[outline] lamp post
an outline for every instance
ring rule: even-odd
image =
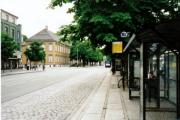
[[[78,66],[78,46],[77,48],[77,68]]]

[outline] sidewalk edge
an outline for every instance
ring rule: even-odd
[[[96,87],[90,94],[87,98],[87,99],[81,101],[81,103],[77,106],[76,107],[73,111],[71,115],[69,116],[68,117],[66,120],[80,120],[82,118],[85,113],[85,111],[88,107],[90,103],[91,100],[92,102],[93,97],[99,89],[103,82],[108,76],[110,73],[110,71],[109,71],[98,84]]]

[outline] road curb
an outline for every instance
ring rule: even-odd
[[[109,82],[106,95],[104,104],[102,113],[101,114],[101,119],[99,120],[105,120],[107,107],[108,103],[109,94],[110,90],[110,86],[112,77],[112,75],[110,75],[110,81],[109,79],[108,84]],[[111,73],[110,72],[110,74],[111,74]]]
[[[107,78],[110,73],[110,72],[109,70],[108,75],[107,73],[101,81],[100,81],[96,87],[91,93],[87,99],[81,101],[79,105],[78,103],[78,107],[77,105],[70,116],[67,116],[69,117],[65,120],[81,120],[84,114],[85,114],[85,110],[89,107],[88,106],[91,102],[94,97],[94,96],[97,92],[105,79]]]
[[[129,120],[127,109],[125,103],[124,98],[122,92],[124,92],[120,89],[119,88],[120,97],[122,105],[123,112],[125,117],[125,120]]]
[[[28,72],[24,71],[26,72],[20,72],[8,73],[7,74],[5,73],[1,74],[1,76],[7,76],[11,75],[24,74],[31,73],[40,72],[44,72],[42,71],[26,71]]]

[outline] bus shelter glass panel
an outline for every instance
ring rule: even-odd
[[[134,61],[134,77],[136,78],[140,78],[140,61],[138,60],[139,61]]]
[[[164,60],[165,56],[163,53],[160,57],[160,61],[159,66],[160,64],[159,69],[159,74],[160,78],[159,76],[160,80],[160,97],[165,98],[167,93],[167,82],[165,78],[165,58]]]
[[[151,88],[153,87],[148,87],[148,85],[146,85],[146,120],[176,120],[176,101],[177,97],[176,94],[177,90],[176,86],[177,82],[176,83],[177,79],[176,77],[177,75],[176,55],[174,53],[165,51],[164,53],[160,53],[159,55],[153,56],[149,59],[149,64],[148,62],[149,67],[148,68],[148,72],[151,71],[153,71],[157,81],[156,84],[157,89]],[[151,99],[149,102],[149,95],[151,95]],[[150,89],[151,93],[149,91]]]
[[[139,98],[140,97],[139,93],[140,89],[140,62],[139,58],[135,55],[131,55],[129,69],[130,73],[129,82],[129,99],[135,98]]]
[[[176,78],[177,80],[176,75],[176,56],[172,53],[170,53],[169,56],[169,100],[174,103],[176,103]]]

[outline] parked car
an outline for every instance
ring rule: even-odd
[[[105,67],[111,67],[111,62],[109,61],[105,61]]]

